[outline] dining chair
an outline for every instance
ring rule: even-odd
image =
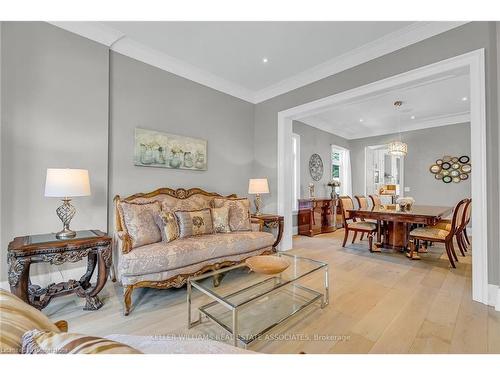
[[[378,206],[382,204],[381,201],[380,196],[375,194],[371,194],[373,195],[369,195],[370,198],[373,206]]]
[[[455,261],[458,261],[453,243],[453,239],[458,229],[462,224],[463,218],[463,214],[465,206],[469,201],[468,199],[462,199],[455,207],[451,221],[449,226],[442,228],[444,227],[438,224],[434,226],[419,227],[412,230],[409,235],[410,251],[406,254],[410,259],[414,259],[413,255],[416,250],[417,252],[420,245],[420,241],[429,241],[439,243],[444,243],[448,258],[452,267],[456,269]]]
[[[464,212],[464,216],[461,228],[460,228],[459,232],[456,236],[457,242],[459,247],[461,251],[466,252],[467,252],[470,245],[470,243],[467,232],[467,226],[470,222],[471,218],[472,203],[472,199],[469,199],[469,201],[466,206]]]
[[[462,256],[465,256],[465,252],[467,252],[468,245],[465,240],[466,234],[465,235],[466,227],[470,221],[471,199],[467,198],[461,201],[466,201],[461,205],[456,207],[454,211],[457,211],[457,227],[454,234],[459,249]],[[438,222],[434,227],[446,230],[451,231],[451,219],[443,219]]]
[[[377,230],[377,226],[375,223],[366,221],[356,221],[356,218],[351,217],[351,214],[347,211],[354,208],[353,202],[351,197],[347,196],[341,196],[339,199],[341,208],[343,223],[345,232],[342,246],[345,247],[348,237],[350,231],[354,232],[352,243],[354,243],[356,239],[358,232],[363,234],[367,232],[369,244],[369,248],[370,252],[373,252],[373,235]]]
[[[355,198],[358,204],[358,208],[363,209],[367,209],[369,206],[367,197],[363,195],[355,195]],[[366,220],[363,218],[361,218],[361,221],[365,221],[372,222],[376,224],[376,221],[370,220]],[[360,240],[363,240],[365,232],[364,234],[364,231],[361,235]]]

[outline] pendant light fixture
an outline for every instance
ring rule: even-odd
[[[394,106],[396,110],[398,113],[398,130],[399,138],[400,139],[391,141],[388,145],[388,150],[389,154],[397,156],[406,156],[408,151],[408,146],[406,143],[402,142],[401,133],[401,122],[399,110],[403,103],[403,102],[399,100],[394,102]]]

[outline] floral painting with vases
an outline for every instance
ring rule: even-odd
[[[135,129],[135,149],[134,164],[137,166],[160,167],[165,168],[195,170],[207,170],[207,141],[202,139],[188,137],[150,130],[138,128]]]

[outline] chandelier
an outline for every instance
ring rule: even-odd
[[[399,109],[402,106],[403,102],[399,100],[394,102],[394,106],[396,110],[397,112],[398,110],[398,126],[399,140],[394,140],[389,143],[387,147],[388,149],[388,153],[392,155],[399,156],[406,156],[408,152],[408,145],[402,141],[401,134],[400,122],[401,122],[400,118]]]

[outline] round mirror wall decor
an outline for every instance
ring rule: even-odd
[[[319,154],[314,154],[310,156],[309,165],[309,171],[311,176],[314,181],[318,181],[322,178],[324,169],[323,164],[323,162]]]
[[[434,178],[437,180],[440,180],[445,183],[452,183],[450,182],[459,183],[465,180],[469,179],[469,175],[471,171],[470,157],[466,155],[463,155],[459,157],[447,155],[445,155],[435,161],[429,168],[430,173],[434,174]]]
[[[459,162],[463,164],[465,164],[469,163],[470,159],[469,157],[464,155],[465,156],[461,156],[459,159]]]
[[[444,183],[450,183],[452,180],[453,179],[449,176],[444,176],[442,180]]]
[[[441,170],[441,166],[440,166],[436,164],[435,164],[430,167],[430,172],[435,174],[440,172]]]

